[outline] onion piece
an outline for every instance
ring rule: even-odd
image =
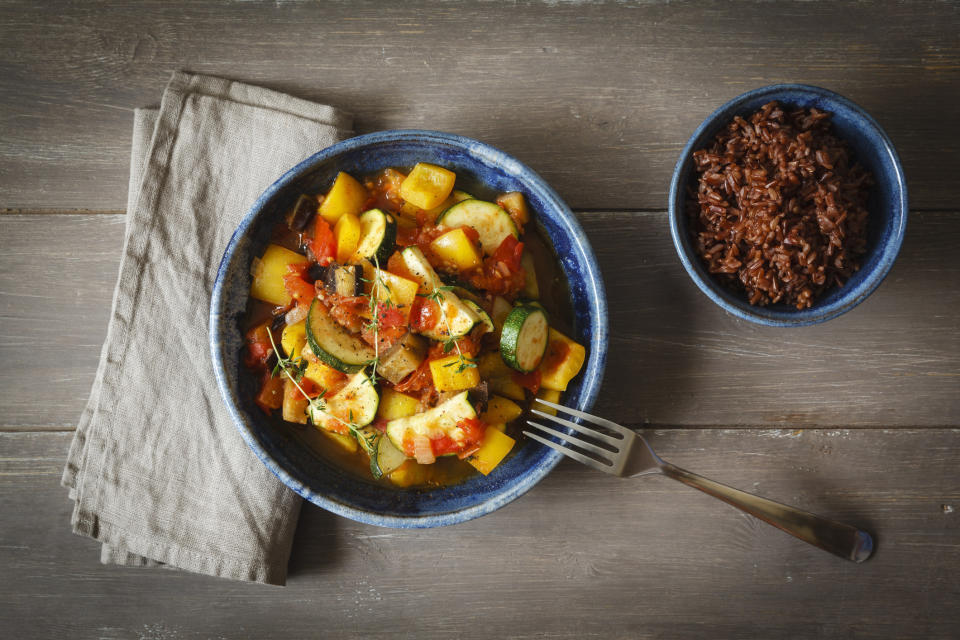
[[[417,435],[413,437],[414,453],[414,457],[419,464],[433,464],[436,459],[432,449],[432,447],[430,439],[423,435]]]
[[[309,309],[308,305],[298,304],[285,314],[285,321],[287,325],[293,325],[305,319],[308,313]]]

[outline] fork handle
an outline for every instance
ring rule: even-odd
[[[660,469],[663,474],[721,500],[792,535],[801,540],[848,560],[859,563],[869,558],[873,551],[873,538],[869,533],[851,526],[826,519],[811,513],[742,491],[714,481],[662,461]]]

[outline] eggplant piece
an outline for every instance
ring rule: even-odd
[[[306,273],[307,279],[312,282],[319,280],[323,283],[326,279],[328,270],[328,267],[322,266],[315,262],[309,266],[309,267]]]
[[[377,369],[378,374],[393,384],[397,384],[421,365],[427,356],[427,343],[423,338],[409,331],[404,337],[381,357]]]
[[[362,295],[363,291],[362,272],[362,268],[358,265],[340,265],[336,263],[331,263],[326,269],[326,273],[323,282],[325,288],[329,291],[342,296],[351,297]]]
[[[486,381],[482,381],[476,386],[469,390],[469,399],[476,409],[477,413],[481,414],[486,411],[489,401],[490,396],[488,383]]]
[[[301,232],[305,230],[318,209],[318,204],[315,198],[304,194],[299,197],[294,206],[287,215],[287,222],[290,229],[296,232]]]

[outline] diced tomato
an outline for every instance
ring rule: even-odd
[[[305,277],[309,265],[305,263],[299,264],[291,264],[287,266],[288,273],[283,276],[284,285],[288,293],[296,300],[298,304],[308,305],[312,301],[316,294],[316,289],[314,284],[307,281]]]
[[[470,455],[476,451],[480,446],[482,442],[486,431],[487,425],[478,418],[470,418],[459,421],[457,425],[464,433],[464,439],[457,448],[456,452],[461,459]]]
[[[431,369],[429,365],[431,358],[427,357],[416,370],[411,373],[399,383],[394,386],[396,392],[406,393],[433,389],[434,387]]]
[[[265,323],[257,326],[249,330],[245,336],[246,342],[246,351],[244,357],[244,363],[246,367],[252,369],[265,368],[269,359],[273,352],[269,337],[270,325]]]
[[[506,265],[510,271],[515,272],[521,269],[521,260],[524,247],[523,243],[513,236],[508,234],[491,257],[495,261],[501,262]]]
[[[255,399],[256,404],[270,416],[272,410],[281,408],[283,400],[283,391],[284,383],[282,378],[278,377],[272,377],[269,373],[265,373],[263,379],[260,392]]]
[[[413,303],[411,307],[410,320],[410,325],[413,330],[421,332],[435,328],[440,320],[441,312],[439,305],[434,301],[427,298],[418,296]]]
[[[457,453],[462,448],[453,439],[446,435],[444,435],[430,440],[431,448],[435,456],[439,456],[447,454]]]
[[[302,377],[298,383],[300,387],[309,398],[314,398],[320,395],[321,391],[325,391],[311,379],[304,377]]]
[[[332,230],[328,222],[322,216],[316,215],[313,237],[310,243],[311,250],[316,260],[321,266],[325,266],[329,264],[333,261],[336,254],[336,241]]]
[[[363,296],[348,297],[350,296],[339,296],[334,294],[326,297],[330,305],[328,310],[330,317],[334,319],[337,323],[351,331],[356,332],[361,330],[363,324],[361,314],[365,310],[369,308],[369,300]]]
[[[387,168],[364,182],[364,184],[370,196],[364,206],[364,210],[378,208],[395,213],[399,211],[404,201],[399,194],[400,186],[406,176],[392,168]]]
[[[371,425],[373,428],[382,433],[386,431],[388,421],[381,417],[377,417]]]
[[[513,372],[512,377],[515,382],[522,387],[529,390],[535,395],[539,390],[541,383],[541,374],[539,370],[535,370],[528,373]]]
[[[511,235],[508,235],[494,253],[483,261],[483,265],[463,276],[472,286],[491,294],[512,297],[522,289],[525,284],[525,272],[521,264],[524,245]]]

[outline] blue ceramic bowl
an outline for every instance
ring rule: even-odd
[[[219,387],[226,404],[245,441],[268,468],[297,493],[325,509],[358,521],[387,527],[420,528],[454,524],[489,513],[527,492],[559,462],[561,455],[534,442],[520,443],[512,454],[488,476],[475,475],[459,485],[429,490],[395,489],[360,480],[311,453],[306,447],[285,435],[282,428],[253,404],[256,383],[240,362],[243,340],[241,330],[250,285],[249,264],[265,249],[272,228],[301,193],[326,191],[339,170],[359,177],[389,166],[411,166],[420,160],[447,167],[458,174],[458,188],[481,193],[520,191],[526,196],[541,230],[552,242],[571,290],[576,339],[587,347],[587,360],[582,372],[571,384],[563,399],[567,405],[589,411],[599,390],[604,370],[608,336],[606,299],[600,272],[588,240],[569,208],[537,174],[510,156],[486,144],[460,136],[430,131],[384,131],[352,138],[321,151],[294,167],[261,195],[235,231],[222,259],[213,291],[209,324],[212,359]]]
[[[889,271],[900,249],[905,231],[908,211],[906,183],[899,158],[891,141],[874,119],[860,107],[838,94],[815,86],[785,84],[765,87],[748,92],[730,101],[711,114],[696,130],[681,153],[673,173],[669,198],[669,221],[674,245],[685,268],[698,287],[713,301],[733,315],[759,324],[775,326],[800,326],[819,323],[843,314],[867,298],[879,285]],[[831,121],[838,136],[847,142],[859,162],[874,175],[874,184],[868,205],[869,213],[867,249],[859,270],[842,287],[829,290],[814,302],[811,308],[801,310],[782,304],[759,307],[750,305],[744,296],[732,292],[721,285],[706,270],[693,248],[685,212],[686,188],[694,175],[693,152],[707,146],[719,131],[737,115],[745,117],[774,99],[787,107],[812,107],[832,113]]]

